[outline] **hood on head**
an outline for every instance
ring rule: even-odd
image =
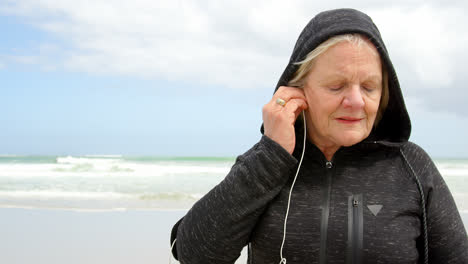
[[[299,36],[288,64],[280,78],[276,86],[275,91],[281,86],[286,86],[300,66],[293,64],[304,60],[309,52],[310,52],[323,42],[334,36],[351,33],[358,33],[367,36],[377,49],[379,53],[383,63],[386,67],[388,72],[389,100],[388,105],[380,121],[369,137],[373,140],[380,140],[394,142],[404,142],[408,141],[411,131],[411,123],[406,108],[397,76],[383,41],[377,28],[369,16],[357,10],[351,9],[336,9],[323,12],[317,15],[308,23]],[[263,134],[263,124],[261,130]]]

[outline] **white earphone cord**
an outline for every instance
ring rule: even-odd
[[[286,233],[287,221],[288,216],[290,207],[291,197],[292,193],[297,177],[300,170],[304,155],[305,151],[306,143],[306,121],[304,116],[304,112],[302,112],[303,113],[304,129],[304,135],[303,148],[300,161],[298,167],[297,171],[290,189],[288,200],[288,203],[285,217],[283,231],[283,237],[281,246],[280,251],[280,256],[281,260],[279,264],[286,264],[286,258],[283,258],[283,249],[286,237]],[[169,264],[171,264],[172,260],[172,251],[177,239],[175,239],[172,244],[170,249],[169,260]]]
[[[280,250],[280,256],[281,260],[280,260],[279,264],[286,264],[286,258],[283,257],[283,249],[286,237],[286,233],[287,221],[288,216],[290,207],[291,197],[294,186],[297,179],[298,174],[300,170],[304,155],[305,151],[306,143],[306,122],[304,114],[304,111],[302,112],[304,124],[304,133],[303,148],[301,158],[292,185],[291,185],[288,199],[288,203],[286,212],[285,217],[283,231],[283,237]]]
[[[177,239],[174,239],[174,241],[172,243],[169,254],[169,264],[173,263],[172,262],[172,251]]]

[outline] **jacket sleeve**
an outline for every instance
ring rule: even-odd
[[[291,173],[297,165],[297,160],[278,144],[264,135],[259,142],[243,155],[239,156],[225,179],[199,200],[173,228],[171,236],[171,244],[176,239],[173,254],[182,264],[202,263],[204,264],[213,263],[221,264],[234,263],[239,256],[242,249],[248,242],[251,232],[267,205],[280,191],[286,183]]]
[[[429,263],[468,263],[468,237],[454,200],[449,189],[432,160],[423,149],[410,142],[409,157],[417,175],[421,178],[425,194],[426,194],[428,230],[429,256]]]

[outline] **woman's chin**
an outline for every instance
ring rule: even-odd
[[[363,133],[359,133],[353,132],[355,133],[345,133],[341,135],[339,141],[341,146],[348,147],[356,144],[362,141],[366,138],[367,138],[368,134]]]

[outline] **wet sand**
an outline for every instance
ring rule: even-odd
[[[0,252],[2,263],[17,264],[58,264],[107,263],[120,264],[127,263],[152,264],[169,263],[169,240],[171,228],[176,221],[185,214],[187,210],[177,210],[141,211],[137,210],[123,211],[110,211],[100,212],[36,209],[0,208]],[[246,263],[245,251],[235,264]],[[468,224],[468,213],[464,213],[462,216],[466,227]]]
[[[99,212],[37,209],[1,208],[0,213],[0,252],[2,263],[17,264],[60,264],[105,263],[122,264],[127,263],[152,264],[169,263],[169,240],[171,228],[176,221],[185,214],[187,210],[169,211],[104,211]],[[243,262],[236,263],[245,263],[245,256]]]

